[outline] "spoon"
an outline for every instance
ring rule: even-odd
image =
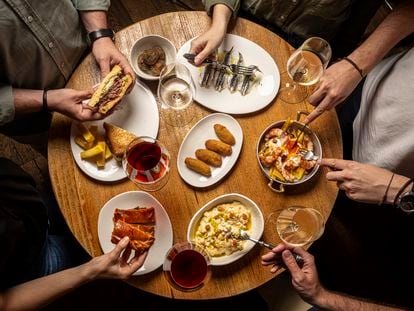
[[[244,240],[249,240],[253,242],[269,249],[274,249],[272,248],[277,247],[275,245],[259,240],[252,238],[246,231],[242,230],[240,230],[240,236],[237,238]],[[301,267],[303,266],[304,262],[303,258],[300,255],[293,252],[292,253],[298,265]],[[281,257],[276,260],[279,261],[284,265],[282,258]]]

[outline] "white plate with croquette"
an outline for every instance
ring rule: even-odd
[[[188,132],[181,145],[177,158],[177,163],[178,171],[182,179],[191,186],[202,188],[211,186],[215,184],[228,174],[238,159],[243,143],[243,133],[239,124],[234,118],[229,115],[221,113],[215,113],[207,116],[194,125],[192,129]],[[218,153],[210,162],[206,159],[201,160],[197,158],[196,153],[199,155],[205,153],[208,159],[209,153],[207,152],[206,141],[209,150],[218,148],[212,152]],[[219,128],[224,129],[224,133],[217,134],[214,126],[220,124]],[[220,140],[229,136],[234,137],[233,141],[226,143]],[[217,158],[221,160],[216,162]]]

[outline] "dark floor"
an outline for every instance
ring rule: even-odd
[[[121,281],[107,280],[99,280],[83,286],[50,304],[44,310],[72,310],[77,309],[104,310],[134,306],[137,310],[165,310],[169,309],[178,310],[244,310],[248,306],[253,305],[256,310],[266,310],[266,303],[255,290],[250,292],[230,299],[197,302],[193,301],[176,301],[154,296],[136,289]],[[148,0],[144,1],[132,0],[113,0],[109,13],[109,22],[115,30],[121,29],[137,21],[162,13],[181,10],[205,10],[200,0],[174,0],[170,1],[162,0]],[[24,143],[19,143],[6,136],[0,134],[0,156],[12,159],[26,171],[33,176],[42,192],[47,193],[51,191],[47,166],[46,151],[47,137],[36,137],[34,147]],[[353,234],[341,227],[341,223],[334,220],[332,226],[338,232],[342,233],[342,238],[346,237],[346,243],[349,247],[348,252],[358,252],[358,243],[356,239],[352,240]],[[379,289],[378,293],[383,294],[382,288],[389,288],[376,279],[371,279],[371,285],[368,281],[366,291],[369,295]],[[389,302],[410,306],[414,304],[405,298],[399,299],[383,293]],[[333,253],[332,259],[338,259],[338,266],[341,255],[341,250],[332,249]],[[400,263],[392,263],[382,269],[392,271],[394,265],[399,265],[400,269]],[[360,281],[361,275],[354,275],[356,286]],[[342,285],[352,291],[352,283]],[[381,11],[376,18],[381,19],[384,15]],[[334,279],[329,285],[337,286]],[[315,250],[320,252],[320,246],[316,245]],[[407,290],[414,290],[413,286],[409,285]],[[329,249],[328,254],[323,260],[329,260]],[[340,264],[344,264],[344,257]],[[359,265],[353,262],[348,264]],[[354,271],[361,271],[361,268]]]

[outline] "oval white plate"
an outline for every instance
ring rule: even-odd
[[[252,225],[251,226],[251,238],[260,239],[264,230],[264,221],[262,212],[255,202],[243,195],[236,193],[231,193],[220,196],[207,203],[200,209],[196,213],[192,218],[188,227],[187,234],[187,240],[191,241],[198,224],[204,213],[204,212],[209,210],[220,204],[234,201],[238,201],[250,209]],[[218,266],[229,264],[239,259],[251,250],[256,244],[250,241],[246,241],[245,244],[244,249],[236,252],[228,256],[216,257],[211,257],[211,265]]]
[[[159,116],[157,104],[155,98],[149,88],[138,79],[131,93],[127,95],[113,113],[103,120],[87,122],[84,124],[88,126],[94,124],[98,125],[98,128],[101,133],[104,133],[103,123],[108,122],[114,124],[139,136],[148,136],[156,138],[159,126]],[[76,163],[83,172],[94,179],[107,182],[120,180],[127,177],[121,165],[113,158],[106,162],[104,169],[98,169],[94,163],[80,159],[80,153],[84,150],[76,144],[74,140],[75,136],[79,134],[78,129],[72,121],[70,140],[71,150]]]
[[[177,164],[178,172],[185,182],[195,187],[208,187],[220,181],[231,169],[236,162],[240,153],[243,141],[243,135],[242,130],[238,122],[232,116],[221,113],[215,113],[207,116],[194,125],[192,129],[188,132],[181,145],[179,151],[177,158]],[[222,124],[232,133],[235,138],[236,143],[232,148],[232,154],[229,156],[222,157],[222,163],[221,167],[212,167],[211,165],[212,176],[208,177],[202,175],[190,169],[185,165],[184,161],[186,157],[191,157],[195,158],[195,151],[198,149],[205,149],[205,141],[209,139],[218,139],[213,126],[217,123]]]
[[[182,56],[189,52],[192,39],[183,44],[177,53],[177,60],[187,66],[191,72],[196,86],[196,93],[195,100],[204,106],[215,111],[233,114],[244,114],[254,112],[262,109],[272,102],[277,94],[280,84],[280,74],[277,66],[271,55],[257,44],[245,38],[231,34],[227,34],[223,42],[218,49],[219,51],[228,50],[233,47],[232,55],[237,56],[239,51],[243,56],[246,65],[257,65],[263,73],[261,81],[249,94],[242,96],[239,91],[232,94],[227,88],[221,92],[216,91],[213,86],[206,88],[200,86],[200,68],[192,65]]]
[[[101,247],[104,253],[107,253],[113,250],[115,246],[111,241],[111,236],[113,229],[113,216],[115,208],[122,209],[130,209],[138,206],[143,207],[154,207],[155,211],[156,224],[155,225],[155,241],[149,250],[148,254],[143,266],[133,274],[136,275],[142,275],[153,271],[162,265],[167,251],[172,247],[173,237],[172,226],[168,214],[160,203],[151,195],[142,191],[130,191],[118,195],[109,200],[102,208],[99,214],[98,223],[98,236]]]

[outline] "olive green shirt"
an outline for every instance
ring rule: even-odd
[[[330,42],[333,52],[334,57],[342,57],[347,55],[354,50],[360,41],[368,24],[383,2],[382,0],[242,0],[203,0],[208,13],[211,14],[213,6],[219,3],[227,5],[233,12],[234,18],[239,12],[242,17],[255,21],[289,41],[292,45],[297,46],[305,39],[314,36],[322,37]]]
[[[0,126],[14,120],[15,111],[11,87],[29,89],[60,88],[65,85],[74,69],[80,60],[87,46],[86,34],[78,11],[101,10],[107,10],[110,4],[110,0],[38,0],[34,1],[26,0],[0,0],[0,31],[1,35],[0,48]]]
[[[294,34],[302,38],[306,38],[312,36],[319,36],[329,40],[336,34],[344,21],[349,17],[354,0],[259,0],[203,0],[208,13],[211,14],[213,5],[220,3],[226,5],[233,11],[234,17],[240,8],[256,17],[269,23],[277,26],[288,34]]]

